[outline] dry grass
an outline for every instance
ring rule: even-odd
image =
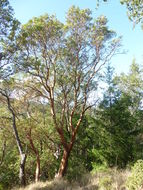
[[[14,189],[17,190],[127,190],[125,186],[126,179],[127,179],[130,174],[129,171],[119,171],[115,169],[113,169],[106,172],[98,172],[97,174],[91,175],[92,174],[84,175],[81,179],[80,178],[78,182],[70,183],[67,181],[62,179],[60,180],[56,180],[44,182],[39,182],[35,184],[32,184],[26,187],[27,188]]]

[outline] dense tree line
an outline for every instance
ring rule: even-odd
[[[10,188],[15,185],[19,184],[24,186],[30,182],[35,181],[51,179],[55,177],[60,178],[64,176],[71,180],[78,177],[85,172],[95,171],[102,168],[114,167],[123,168],[142,158],[142,132],[143,128],[142,123],[143,113],[142,109],[143,81],[142,77],[143,71],[134,59],[129,73],[115,76],[113,69],[109,64],[111,59],[116,53],[120,51],[120,37],[117,37],[115,32],[109,29],[107,25],[107,19],[103,16],[93,19],[89,9],[82,10],[74,6],[69,9],[65,23],[61,23],[56,17],[47,15],[36,17],[31,20],[26,24],[21,26],[19,22],[14,18],[13,11],[7,0],[0,1],[0,23],[1,27],[0,34],[0,188]],[[93,95],[98,91],[103,95],[97,96]],[[101,84],[106,87],[100,89]]]

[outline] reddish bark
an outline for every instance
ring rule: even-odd
[[[58,178],[62,178],[65,174],[67,169],[69,156],[70,154],[70,152],[66,150],[64,150],[62,158],[60,165],[59,170],[56,176]]]
[[[64,149],[62,158],[58,172],[56,176],[58,178],[62,178],[66,173],[66,172],[68,165],[68,160],[70,156],[70,154],[72,150],[73,145],[74,145],[75,140],[75,136],[74,134],[71,140],[70,144],[69,144],[67,149]]]
[[[39,152],[36,148],[33,141],[32,137],[31,132],[32,129],[30,127],[30,130],[27,135],[27,137],[30,143],[31,147],[31,148],[36,156],[36,163],[35,178],[35,182],[38,182],[40,177],[40,157]]]

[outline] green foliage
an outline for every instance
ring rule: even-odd
[[[9,5],[9,1],[7,0],[1,0],[0,3],[0,40],[6,37],[7,36],[12,37],[14,33],[13,33],[14,31],[17,27],[18,22],[17,20],[13,18],[13,14],[14,15],[12,7]]]
[[[16,151],[15,147],[11,146],[11,148],[8,144],[7,146],[9,146],[9,150],[8,148],[4,159],[4,160],[3,164],[0,167],[0,174],[1,172],[0,179],[0,184],[5,188],[3,189],[7,189],[18,184],[19,182],[18,178],[17,178],[19,170],[19,160],[17,156],[17,149]]]
[[[128,18],[133,22],[134,26],[139,23],[141,23],[139,22],[143,23],[143,0],[119,0],[121,4],[126,6],[127,10]],[[97,8],[101,2],[108,2],[108,0],[96,0],[97,2]]]
[[[108,66],[107,70],[107,74],[105,80],[107,84],[107,90],[105,91],[103,99],[99,105],[98,109],[95,112],[95,121],[94,125],[95,131],[94,139],[96,139],[94,144],[93,153],[95,160],[93,163],[93,166],[95,161],[95,168],[98,164],[102,166],[112,166],[125,167],[128,162],[132,161],[133,146],[134,138],[130,133],[134,126],[135,119],[130,112],[129,108],[130,104],[130,97],[122,93],[115,82],[112,78],[112,72],[110,68]]]
[[[81,179],[83,174],[90,172],[102,174],[102,178],[98,177],[99,184],[89,184],[92,188],[108,189],[114,189],[114,182],[119,174],[117,170],[112,172],[108,168],[113,167],[122,168],[142,157],[143,153],[142,148],[142,134],[143,130],[142,121],[143,114],[142,109],[142,93],[143,86],[142,75],[142,71],[134,60],[129,73],[114,78],[112,68],[108,65],[103,82],[107,84],[104,89],[103,98],[96,107],[91,108],[90,95],[97,90],[99,79],[99,75],[95,74],[114,54],[120,46],[120,38],[116,38],[116,33],[108,28],[108,23],[107,18],[103,16],[93,19],[90,9],[81,9],[74,6],[70,8],[67,14],[66,21],[63,25],[55,16],[46,15],[32,18],[27,24],[23,25],[20,32],[18,27],[19,23],[13,16],[13,11],[7,0],[0,1],[0,48],[3,53],[0,62],[0,190],[11,188],[19,183],[18,176],[20,159],[16,145],[16,141],[12,129],[12,116],[9,111],[6,96],[7,94],[15,116],[17,132],[21,141],[22,146],[27,155],[26,170],[27,183],[33,182],[35,177],[37,158],[39,158],[40,164],[40,180],[44,181],[53,179],[58,170],[62,155],[63,150],[72,147],[69,158],[66,178],[71,181],[78,180],[80,185],[87,186],[90,181],[88,177]],[[133,174],[129,179],[127,183],[130,190],[135,190],[134,184],[137,186],[141,185],[142,171],[142,161],[138,161],[133,168]],[[55,181],[47,184],[39,183],[39,188],[55,188],[54,185],[58,188],[64,189],[69,186],[68,182],[62,181]],[[123,184],[123,176],[118,185]],[[137,0],[135,6],[139,5]],[[129,4],[128,7],[135,5]],[[87,111],[89,107],[91,110]]]
[[[143,22],[143,1],[141,0],[121,0],[121,2],[120,0],[121,4],[125,4],[128,10],[128,16],[130,20],[134,22],[134,24],[138,24],[139,22]]]
[[[96,161],[92,162],[92,173],[94,173],[102,171],[106,171],[108,168],[107,163],[102,162],[102,160],[100,161],[103,163],[94,162]],[[93,153],[93,157],[98,158],[96,157],[98,156]],[[96,150],[94,148],[93,152]],[[98,154],[99,156],[99,153]],[[101,156],[101,155],[100,154],[100,156]]]
[[[143,72],[140,66],[140,65],[137,64],[135,59],[134,59],[130,67],[130,69],[129,73],[125,75],[126,74],[122,73],[121,76],[116,78],[117,81],[118,79],[118,85],[122,92],[126,97],[128,96],[130,97],[129,106],[128,110],[129,109],[131,116],[133,120],[132,126],[133,126],[132,130],[130,130],[129,134],[131,134],[135,136],[133,143],[134,148],[133,152],[133,156],[135,160],[135,161],[142,158],[142,143],[141,136],[143,127],[142,124],[142,113],[143,115],[142,108],[142,101],[143,95],[142,91],[143,87],[143,83],[142,76]]]
[[[4,190],[4,187],[1,183],[0,186],[0,190]]]
[[[129,190],[137,190],[142,187],[143,181],[143,160],[138,160],[134,165],[132,168],[131,172],[131,176],[129,176],[129,178],[127,180],[126,185],[128,189]]]
[[[16,42],[16,38],[19,28],[20,23],[19,22],[18,20],[14,18],[14,13],[12,8],[9,4],[9,1],[7,0],[1,0],[0,3],[0,80],[8,77],[13,73],[13,62],[14,56],[12,56],[16,53],[17,47]]]

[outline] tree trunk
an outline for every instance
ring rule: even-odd
[[[72,137],[71,141],[69,145],[67,145],[67,148],[64,148],[62,159],[60,165],[58,172],[55,177],[58,178],[62,178],[66,173],[66,172],[68,165],[68,160],[70,156],[70,154],[72,150],[75,140],[75,137],[76,133],[74,133]]]
[[[12,107],[11,106],[10,100],[8,96],[7,95],[8,108],[12,115],[13,129],[15,137],[17,144],[17,145],[19,152],[21,158],[20,163],[19,177],[20,183],[21,186],[25,186],[26,184],[25,171],[26,155],[23,150],[23,149],[20,138],[19,137],[19,136],[16,123],[16,116],[14,111]]]
[[[38,149],[36,149],[36,148],[33,141],[32,136],[32,129],[31,127],[28,133],[27,132],[27,137],[30,143],[32,149],[36,157],[36,163],[35,178],[35,182],[38,182],[40,177],[40,157]]]
[[[40,177],[40,162],[39,153],[37,156],[36,165],[35,178],[35,182],[38,182]]]
[[[69,156],[70,156],[70,151],[68,151],[64,149],[63,155],[62,158],[60,165],[59,170],[56,176],[56,178],[62,178],[65,174],[67,169]]]
[[[26,154],[24,154],[23,148],[19,135],[17,128],[16,121],[16,113],[14,111],[13,106],[12,108],[10,98],[8,94],[2,91],[0,91],[0,94],[5,97],[7,101],[7,105],[10,112],[12,116],[12,124],[13,130],[15,137],[15,138],[19,152],[20,158],[21,158],[20,162],[19,175],[20,184],[21,186],[25,186],[26,185],[25,170]]]
[[[25,166],[26,158],[26,154],[21,154],[20,157],[21,155],[20,168],[19,174],[20,184],[21,186],[25,186],[26,185],[25,172]]]

